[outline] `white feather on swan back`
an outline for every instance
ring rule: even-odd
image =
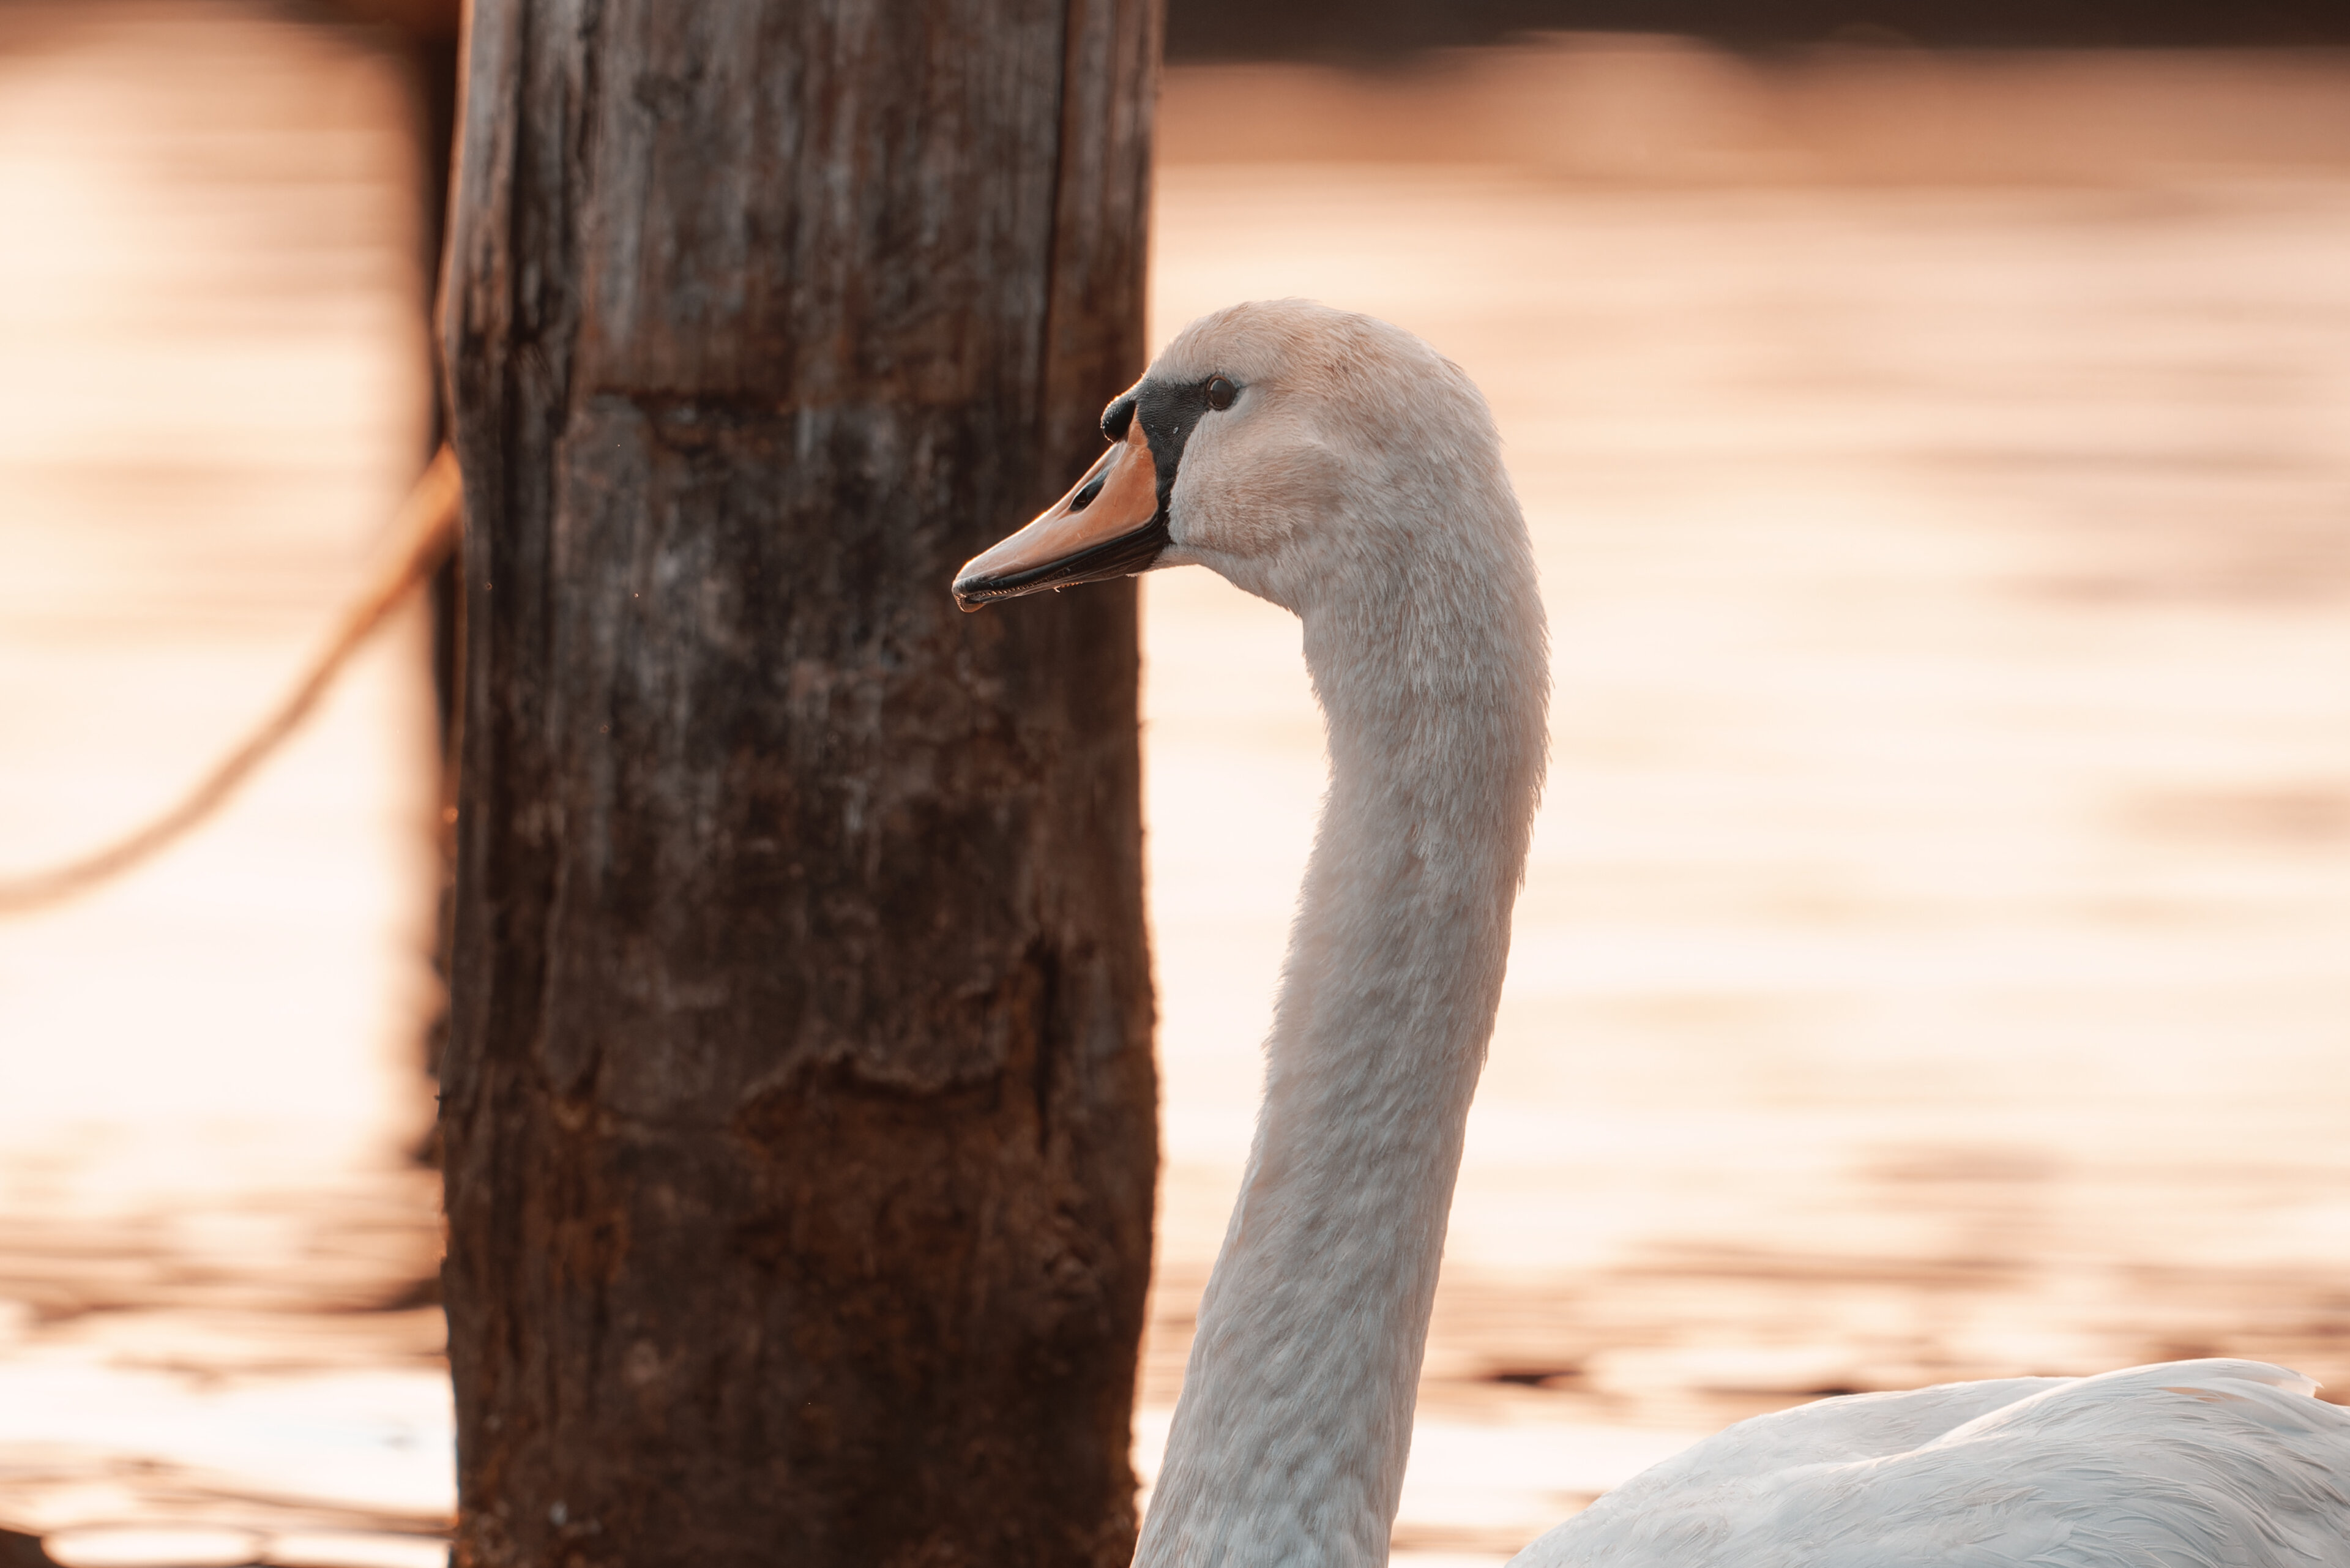
[[[2084,1378],[2002,1380],[1832,1399],[1741,1423],[1624,1483],[1513,1559],[1519,1568],[2350,1568],[2350,1412],[2318,1401],[2309,1380],[2262,1363],[2215,1359],[2154,1365]]]

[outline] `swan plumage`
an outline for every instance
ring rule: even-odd
[[[2211,1358],[2135,1367],[2086,1377],[2003,1379],[1832,1398],[1741,1422],[1628,1480],[1517,1555],[1514,1568],[2337,1568],[2350,1562],[2350,1412],[2317,1400],[2311,1381],[2266,1364]]]
[[[1165,1459],[1135,1559],[1138,1568],[1372,1568],[1386,1562],[1466,1114],[1492,1024],[1546,749],[1547,639],[1530,545],[1485,402],[1466,376],[1414,336],[1371,318],[1290,299],[1232,306],[1186,327],[1103,419],[1110,447],[1056,504],[960,571],[953,588],[963,607],[1171,565],[1198,564],[1297,614],[1326,732],[1331,779],[1293,926],[1250,1162],[1201,1309]],[[2012,1379],[1829,1400],[1742,1423],[1622,1484],[1519,1555],[1526,1568],[2350,1568],[2350,1419],[2295,1374],[2250,1362],[2198,1360],[2072,1379]]]

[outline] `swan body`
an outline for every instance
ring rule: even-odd
[[[2350,1412],[2316,1400],[2311,1381],[2262,1363],[2199,1359],[2073,1378],[2017,1378],[1833,1398],[1743,1421],[1626,1481],[1520,1552],[1512,1568],[2338,1568],[2350,1563]]]
[[[1263,1099],[1242,1189],[1204,1297],[1165,1459],[1136,1553],[1137,1568],[1373,1568],[1385,1563],[1408,1452],[1419,1366],[1471,1099],[1492,1025],[1546,750],[1547,636],[1526,532],[1484,400],[1463,373],[1408,332],[1294,299],[1237,306],[1193,322],[1104,415],[1110,447],[1058,504],[962,567],[953,587],[962,607],[1169,566],[1195,563],[1296,614],[1326,731],[1331,779],[1293,928],[1266,1055]],[[1626,1483],[1520,1554],[1522,1568],[2350,1568],[2350,1416],[2312,1399],[2305,1379],[2249,1362],[2193,1362],[2074,1380],[2025,1379],[1839,1399],[1745,1422]]]

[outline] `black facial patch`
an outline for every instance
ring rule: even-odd
[[[1158,507],[1152,522],[1163,536],[1168,527],[1171,493],[1189,436],[1203,416],[1211,410],[1208,385],[1223,378],[1211,376],[1195,382],[1178,384],[1144,380],[1130,395],[1155,458]]]

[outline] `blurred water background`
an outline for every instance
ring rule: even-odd
[[[1151,340],[1233,298],[1304,294],[1401,322],[1462,363],[1492,397],[1538,545],[1555,644],[1555,752],[1499,1033],[1471,1132],[1397,1548],[1401,1563],[1492,1563],[1617,1478],[1729,1419],[1839,1391],[2220,1353],[2282,1360],[2350,1393],[2350,55],[2324,50],[1931,50],[1867,32],[1771,51],[1629,35],[1554,35],[1373,60],[1179,62],[1162,99]],[[241,1563],[423,1568],[452,1498],[425,1076],[438,780],[421,615],[411,612],[246,794],[172,855],[68,908],[0,923],[0,1518],[75,1568]],[[48,863],[157,809],[275,698],[354,587],[427,441],[414,86],[385,34],[282,6],[92,3],[0,7],[0,870]],[[1150,1469],[1243,1153],[1282,936],[1322,776],[1318,730],[1289,620],[1197,572],[1146,585],[1151,899],[1161,999],[1168,1168],[1137,1457]]]

